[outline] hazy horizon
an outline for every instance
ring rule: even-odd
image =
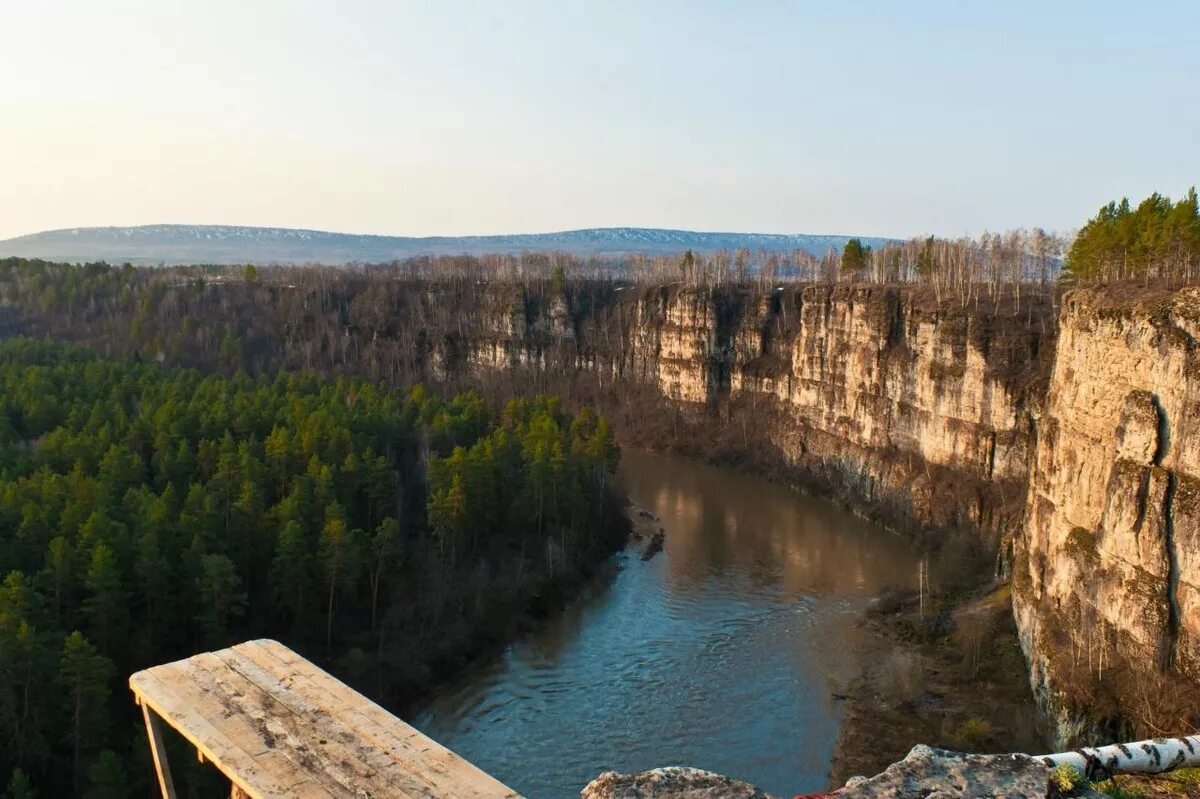
[[[598,7],[545,3],[420,5],[369,0],[336,10],[317,3],[219,2],[178,8],[142,0],[99,5],[69,2],[16,5],[6,16],[7,45],[0,53],[0,208],[0,240],[60,228],[161,224],[257,226],[396,236],[477,236],[627,227],[719,232],[840,234],[906,238],[929,233],[952,236],[1017,227],[1075,228],[1109,198],[1161,191],[1178,197],[1200,176],[1200,109],[1192,102],[1200,5],[1182,2],[971,5],[929,1],[894,7],[863,3],[817,4],[613,3]]]
[[[849,237],[904,240],[900,237],[878,235],[870,231],[748,230],[708,230],[632,225],[589,226],[549,230],[508,230],[497,233],[461,233],[439,234],[374,232],[355,230],[231,223],[198,223],[153,221],[127,225],[70,225],[18,234],[0,239],[0,241],[23,238],[45,233],[59,233],[78,230],[152,228],[240,228],[270,230],[278,230],[362,237],[367,236],[386,238],[483,238],[509,236],[544,236],[602,230],[639,230],[714,235],[806,236]]]

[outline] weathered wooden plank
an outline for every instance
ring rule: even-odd
[[[311,663],[277,642],[266,638],[234,646],[231,650],[255,657],[255,651],[261,651],[290,671],[292,689],[315,701],[324,702],[330,712],[341,714],[343,721],[358,733],[372,738],[375,745],[408,762],[441,792],[453,791],[452,795],[466,799],[488,799],[520,797],[517,793],[469,762],[426,736],[343,683],[331,677]]]
[[[186,738],[197,747],[197,751],[211,762],[230,779],[252,779],[261,787],[252,794],[253,799],[293,796],[288,785],[272,783],[273,778],[269,773],[264,775],[261,757],[252,757],[242,752],[230,742],[223,740],[217,727],[207,726],[202,711],[189,716],[186,708],[187,699],[164,699],[161,694],[152,699],[145,699],[145,703],[153,705],[157,702],[163,709],[164,721],[177,727]],[[175,712],[166,709],[174,702],[179,703]],[[329,799],[330,793],[324,792],[318,795],[322,799]]]
[[[232,781],[247,789],[254,799],[268,799],[298,796],[293,786],[302,781],[298,775],[300,765],[265,745],[252,745],[253,740],[261,740],[251,721],[230,710],[207,690],[197,684],[184,667],[172,664],[175,668],[166,673],[168,680],[160,680],[157,675],[144,675],[143,682],[155,681],[160,684],[153,696],[144,696],[143,701],[152,705],[160,701],[164,707],[174,706],[175,711],[163,711],[163,719],[177,728],[197,749]],[[309,791],[306,795],[326,799],[336,795],[327,790],[316,792]]]
[[[246,713],[237,700],[237,689],[226,689],[227,695],[221,695],[221,689],[198,664],[190,659],[156,669],[153,678],[161,681],[177,702],[194,714],[166,720],[177,725],[186,736],[189,729],[196,729],[203,742],[192,741],[222,772],[256,799],[294,796],[293,786],[300,781],[297,776],[305,767],[301,761],[275,749],[274,735],[261,721]],[[340,796],[341,792],[321,775],[322,790],[316,796],[325,797]],[[197,719],[213,722],[213,730],[219,727],[220,737],[198,726]]]
[[[270,799],[297,795],[289,790],[300,780],[291,778],[283,785],[264,767],[267,753],[255,757],[241,750],[216,724],[228,726],[229,720],[216,715],[212,722],[193,704],[195,692],[180,697],[177,691],[181,686],[169,676],[166,680],[160,679],[151,669],[132,675],[130,685],[144,705],[148,705],[165,722],[175,729],[224,774],[249,792],[254,799]],[[332,795],[327,792],[306,794],[313,799],[332,799]]]
[[[285,784],[301,773],[320,786],[332,797],[357,797],[365,775],[352,773],[344,764],[322,758],[312,749],[289,710],[268,694],[228,669],[212,654],[204,653],[177,664],[175,673],[186,683],[198,690],[201,696],[196,700],[209,706],[216,700],[227,724],[236,725],[236,732],[230,732],[229,738],[244,751],[255,750],[258,764],[275,763],[272,775],[276,783]],[[266,759],[260,756],[269,751],[280,757]]]
[[[354,729],[378,735],[380,745],[389,740],[400,743],[399,749],[416,757],[418,767],[424,770],[428,779],[436,779],[439,788],[444,790],[451,785],[460,792],[455,795],[485,799],[496,797],[518,797],[515,792],[475,766],[397,718],[378,705],[339,681],[331,679],[329,684],[321,687],[338,700],[334,706],[340,708],[346,720]],[[317,684],[316,677],[325,674],[308,661],[275,641],[263,639],[236,646],[235,650],[259,648],[293,669],[300,679],[296,685],[299,690],[312,690]]]
[[[265,639],[151,668],[130,678],[130,684],[142,705],[178,730],[249,799],[360,799],[366,795],[375,799],[520,799],[512,790],[279,643]]]
[[[273,748],[271,737],[267,730],[243,714],[240,707],[234,703],[235,695],[224,696],[217,685],[193,662],[172,663],[171,669],[153,673],[154,678],[162,682],[177,702],[203,718],[222,732],[223,740],[213,743],[212,752],[202,752],[207,759],[212,759],[212,753],[219,754],[226,750],[236,749],[245,755],[255,757]],[[169,724],[173,721],[169,716],[163,716]]]
[[[349,796],[386,795],[411,799],[430,796],[426,788],[410,776],[398,772],[391,780],[363,756],[362,742],[353,731],[333,723],[330,716],[316,706],[298,703],[277,677],[260,670],[251,677],[244,674],[254,666],[227,650],[216,653],[202,655],[190,659],[193,664],[210,672],[210,678],[236,697],[231,701],[240,708],[241,713],[266,729],[275,739],[277,749],[294,757],[305,773],[314,773],[333,787]],[[416,785],[413,793],[406,789]]]
[[[333,684],[345,685],[327,676],[320,682],[297,672],[293,666],[285,665],[259,647],[238,647],[215,654],[231,668],[242,673],[252,681],[265,687],[270,687],[276,697],[304,717],[307,724],[325,740],[335,740],[354,745],[354,755],[369,768],[379,772],[390,785],[412,797],[440,797],[446,795],[446,780],[437,777],[391,729],[382,729],[372,723],[360,723],[349,715]],[[395,727],[412,730],[394,717],[389,717]]]

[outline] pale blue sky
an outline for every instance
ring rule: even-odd
[[[310,2],[261,0],[12,2],[0,14],[0,238],[49,228],[170,222],[263,225],[414,235],[522,232],[623,225],[719,230],[896,235],[976,233],[1019,226],[1074,228],[1110,197],[1163,190],[1175,196],[1200,179],[1200,1],[1186,2],[565,2]]]

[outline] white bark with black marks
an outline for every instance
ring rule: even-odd
[[[1186,767],[1200,767],[1200,735],[1182,737],[1160,738],[1131,743],[1082,748],[1074,751],[1041,756],[1040,760],[1052,767],[1066,764],[1072,766],[1088,777],[1119,773],[1159,773]]]

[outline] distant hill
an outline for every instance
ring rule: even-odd
[[[664,254],[688,250],[703,252],[743,249],[786,252],[799,249],[820,257],[830,248],[841,249],[850,236],[794,234],[718,233],[646,228],[597,228],[538,234],[471,236],[408,237],[346,234],[297,229],[196,225],[149,225],[145,226],[76,228],[48,231],[0,241],[0,257],[17,256],[74,262],[102,260],[112,263],[158,264],[299,263],[377,263],[423,255],[443,255],[564,251],[577,255]],[[885,239],[861,236],[863,242],[878,247]]]

